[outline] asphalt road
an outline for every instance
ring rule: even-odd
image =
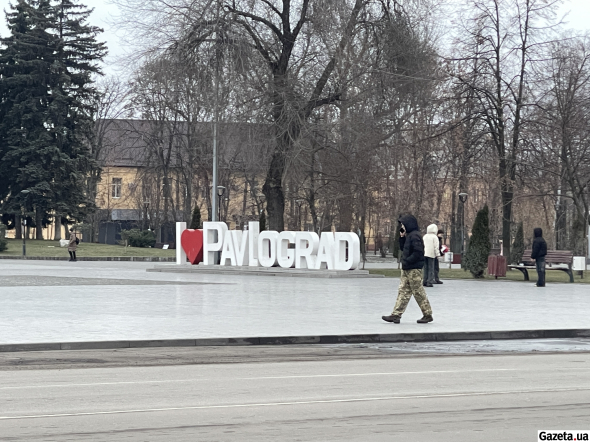
[[[217,364],[97,367],[92,368],[0,370],[0,440],[25,441],[330,441],[535,441],[540,429],[561,429],[590,430],[590,353],[444,356],[438,355],[391,355],[381,358],[368,358],[301,360],[287,358],[281,361],[248,363],[240,362]]]

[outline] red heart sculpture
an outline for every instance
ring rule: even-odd
[[[190,263],[194,265],[199,264],[203,259],[203,231],[199,229],[200,230],[187,229],[182,232],[181,237],[181,243],[182,247],[186,254],[188,258]]]

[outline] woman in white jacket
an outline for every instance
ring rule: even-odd
[[[425,264],[423,274],[423,285],[427,287],[432,287],[435,282],[435,260],[440,256],[439,241],[437,234],[438,229],[436,224],[432,224],[427,227],[427,233],[423,236],[424,248]]]

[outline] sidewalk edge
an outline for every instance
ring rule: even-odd
[[[265,337],[176,339],[150,340],[95,341],[81,342],[0,344],[0,352],[39,351],[68,350],[109,349],[163,347],[237,346],[252,345],[287,345],[320,344],[374,343],[454,341],[461,340],[498,340],[521,339],[575,338],[579,337],[590,338],[590,329],[549,329],[545,330],[518,330],[496,331],[450,332],[401,333],[383,334],[300,336]]]

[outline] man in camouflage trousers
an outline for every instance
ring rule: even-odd
[[[405,311],[412,296],[414,296],[424,316],[416,322],[421,323],[428,323],[433,321],[432,310],[427,296],[423,286],[422,273],[422,269],[424,265],[424,246],[416,218],[410,214],[400,219],[400,248],[402,251],[402,271],[396,304],[391,315],[381,317],[384,321],[396,323],[400,323],[401,317]]]

